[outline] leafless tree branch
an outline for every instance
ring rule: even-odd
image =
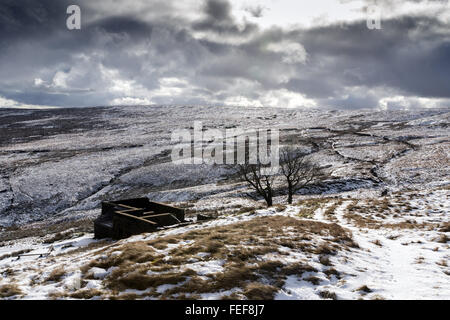
[[[264,174],[264,167],[259,163],[257,164],[244,164],[238,165],[238,170],[241,180],[247,182],[258,194],[264,198],[269,208],[273,205],[273,188],[274,176],[270,175]]]
[[[312,183],[315,183],[324,179],[324,172],[320,167],[312,163],[307,154],[298,149],[290,148],[283,148],[280,152],[280,166],[282,175],[285,177],[288,191],[288,203],[292,204],[294,193]]]

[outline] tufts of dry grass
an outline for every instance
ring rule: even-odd
[[[76,299],[90,299],[94,297],[99,296],[101,297],[103,294],[103,292],[99,290],[95,289],[82,289],[70,294],[69,297]]]
[[[73,229],[68,231],[58,232],[46,238],[43,242],[45,244],[51,244],[55,242],[64,240],[69,239],[71,239],[74,235]]]
[[[355,290],[357,291],[366,293],[370,293],[374,291],[367,286],[368,285],[364,285]]]
[[[286,210],[287,207],[286,206],[281,204],[278,204],[273,207],[274,208],[276,212],[281,212],[285,210]]]
[[[107,287],[115,291],[123,291],[127,289],[145,290],[151,288],[155,288],[161,285],[166,284],[178,284],[184,282],[188,276],[197,274],[193,271],[189,269],[185,271],[180,273],[164,273],[156,275],[148,275],[141,272],[141,270],[117,276],[117,273],[110,276],[107,281]]]
[[[101,291],[97,289],[81,289],[71,293],[69,292],[52,292],[47,295],[51,299],[61,299],[70,298],[82,300],[92,299],[94,297],[104,297],[104,292]]]
[[[108,297],[111,300],[137,300],[141,298],[141,296],[135,293],[131,293],[127,292],[128,293],[122,293],[119,295],[112,295]]]
[[[3,276],[7,277],[11,277],[15,275],[16,271],[10,268],[5,269],[2,273],[3,273]]]
[[[447,260],[443,259],[442,260],[436,263],[437,264],[443,267],[448,267],[448,265]]]
[[[419,223],[414,218],[419,217],[429,216],[428,211],[434,208],[429,205],[424,205],[412,206],[409,202],[408,197],[411,199],[416,199],[424,196],[411,193],[401,197],[395,194],[392,198],[388,196],[380,199],[364,199],[354,200],[348,205],[344,214],[345,218],[359,228],[378,229],[384,228],[385,229],[400,230],[404,229],[409,230],[437,230],[445,232],[450,230],[448,224],[444,223],[423,222]],[[394,222],[385,222],[385,218],[394,218],[398,220]],[[412,190],[407,190],[403,192],[409,192]]]
[[[45,281],[50,282],[56,282],[60,281],[63,276],[65,275],[65,271],[64,268],[60,267],[56,268],[55,268],[46,279]]]
[[[271,258],[260,259],[265,255],[274,256],[287,254],[279,249],[281,245],[310,254],[331,254],[354,245],[350,232],[335,223],[326,223],[281,216],[255,218],[249,221],[217,227],[194,230],[183,234],[146,241],[126,243],[112,247],[82,268],[84,279],[89,277],[89,268],[96,267],[105,269],[115,267],[103,282],[110,296],[119,299],[123,298],[119,293],[127,289],[143,290],[139,297],[147,296],[164,299],[189,299],[204,293],[215,293],[233,289],[237,290],[235,297],[258,299],[272,298],[277,291],[284,286],[286,277],[290,275],[302,276],[305,272],[317,273],[316,269],[305,263],[286,264]],[[184,268],[194,258],[204,261],[223,259],[225,263],[221,272],[200,276],[194,271]],[[163,254],[156,252],[155,248],[167,249],[169,243],[179,243],[190,239],[190,244],[183,246],[176,246]],[[167,284],[175,285],[160,293],[156,291],[157,287]],[[319,247],[313,237],[327,237],[327,242],[323,241]],[[197,253],[210,253],[199,258]],[[320,282],[311,276],[309,281]],[[112,251],[121,252],[112,255]]]
[[[22,294],[22,292],[20,288],[15,284],[8,284],[0,286],[0,298],[5,298],[14,296]]]
[[[450,232],[450,222],[445,222],[441,224],[439,231],[442,232]]]
[[[372,243],[380,247],[382,247],[383,246],[380,240],[376,239],[378,240],[373,240]]]
[[[321,281],[318,277],[312,276],[306,278],[303,280],[310,282],[315,285],[319,285]]]
[[[243,292],[246,297],[250,300],[272,300],[278,290],[276,287],[255,282],[254,282],[247,284]]]
[[[302,218],[312,218],[317,210],[322,207],[331,200],[329,199],[331,198],[315,198],[313,199],[309,199],[298,202],[297,205],[301,206],[301,208],[298,213],[298,216]]]
[[[301,277],[303,273],[308,272],[318,272],[318,270],[311,266],[305,263],[297,262],[298,263],[291,264],[284,267],[281,272],[282,274],[287,276],[291,275],[295,275],[299,277]]]
[[[336,293],[328,291],[324,290],[326,291],[321,291],[319,292],[319,296],[324,299],[326,299],[337,300],[337,296]]]
[[[323,243],[316,247],[316,248],[314,251],[314,253],[321,255],[334,255],[337,253],[337,249],[333,246],[327,243]]]
[[[263,206],[257,205],[259,206],[255,206],[251,207],[252,206],[246,206],[240,207],[238,211],[234,212],[234,214],[241,214],[251,212],[255,212],[257,210],[264,208],[264,206]],[[278,208],[278,206],[275,206],[275,208]]]
[[[121,246],[120,249],[121,253],[118,255],[107,255],[106,258],[99,258],[90,262],[88,265],[87,265],[80,269],[85,273],[93,267],[108,269],[111,267],[123,267],[127,265],[133,264],[137,264],[154,261],[158,258],[162,257],[154,252],[154,251],[148,243],[140,242],[134,242],[132,243],[127,243]]]
[[[26,226],[15,226],[7,228],[0,233],[0,241],[7,241],[29,237],[45,237],[51,234],[61,233],[67,231],[68,229],[72,229],[72,233],[89,232],[93,232],[93,221],[91,217],[86,219],[77,220],[71,221],[59,221],[44,227],[40,224],[35,224],[28,227]]]
[[[448,242],[449,240],[450,242],[450,238],[445,234],[441,234],[435,241],[439,243],[443,243],[444,244]]]
[[[333,221],[337,221],[337,219],[335,215],[335,212],[338,207],[342,205],[343,201],[342,199],[341,199],[328,206],[324,212],[324,215],[326,219]]]
[[[330,260],[328,256],[320,256],[319,259],[319,261],[322,265],[327,266],[332,266],[332,262],[331,264]]]
[[[335,269],[334,268],[330,268],[326,270],[325,269],[324,274],[326,274],[328,278],[331,278],[332,274],[333,275],[338,279],[342,278],[341,277],[340,273]]]

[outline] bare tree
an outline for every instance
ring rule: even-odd
[[[283,148],[280,152],[280,170],[282,174],[286,179],[288,195],[288,203],[292,205],[293,196],[298,190],[323,179],[324,177],[324,172],[320,167],[312,163],[305,153],[299,149],[289,148]]]
[[[238,165],[238,172],[241,179],[249,184],[259,195],[263,197],[266,202],[268,207],[271,207],[273,204],[273,184],[275,176],[267,173],[264,166],[260,163],[256,164],[244,164]]]

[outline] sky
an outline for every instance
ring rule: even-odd
[[[75,107],[121,105],[221,105],[294,108],[355,109],[408,109],[441,107],[448,108],[450,104],[450,0],[226,0],[97,0],[2,0],[0,4],[0,107],[42,108],[47,107]],[[69,30],[66,25],[68,6],[77,4],[81,11],[81,30]],[[378,16],[380,29],[368,28],[367,20],[372,21]]]

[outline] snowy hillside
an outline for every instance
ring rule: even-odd
[[[15,299],[57,298],[147,299],[174,298],[214,299],[222,298],[253,299],[426,299],[431,298],[450,299],[450,286],[449,149],[449,110],[401,111],[330,111],[282,109],[153,106],[44,110],[0,110],[0,276],[0,298]],[[206,129],[243,128],[278,128],[282,145],[296,144],[308,149],[317,163],[332,167],[332,174],[322,183],[303,190],[294,196],[294,205],[286,206],[286,195],[280,190],[275,196],[276,207],[266,209],[262,200],[247,196],[250,191],[245,185],[230,177],[230,168],[219,165],[175,165],[170,162],[172,129],[192,129],[195,121],[201,121]],[[192,224],[118,241],[93,239],[92,222],[99,214],[101,201],[137,196],[170,203],[185,208]],[[218,218],[207,222],[195,223],[196,213],[206,213]]]

